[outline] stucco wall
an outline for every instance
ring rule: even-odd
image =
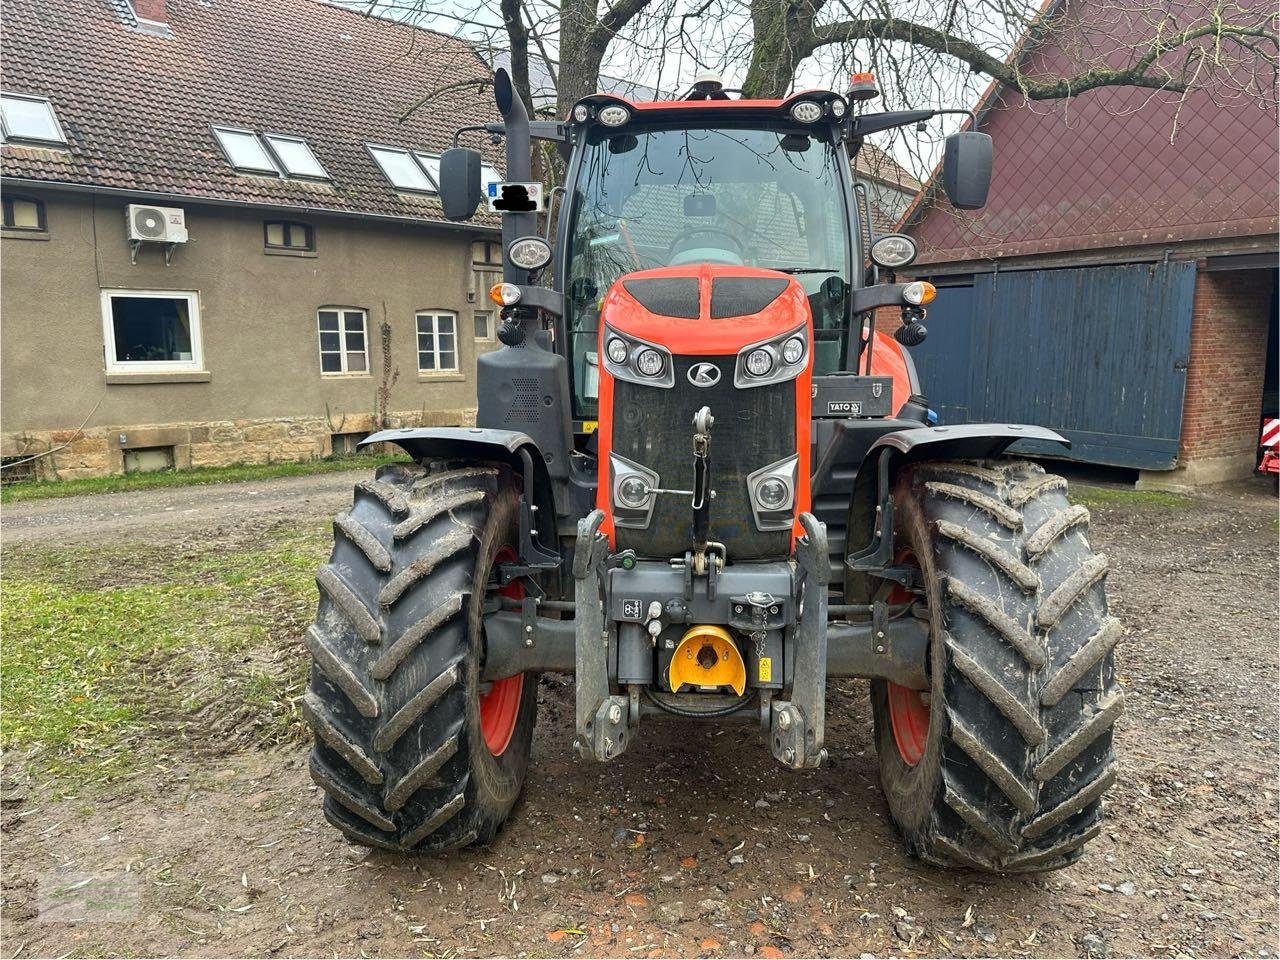
[[[45,193],[48,240],[1,238],[0,331],[3,341],[0,387],[0,427],[10,448],[14,433],[74,429],[98,403],[88,427],[290,418],[327,418],[334,432],[352,432],[373,413],[383,368],[379,329],[384,313],[391,326],[391,362],[400,374],[391,389],[388,411],[423,412],[431,422],[464,422],[473,415],[475,354],[490,345],[473,340],[473,306],[466,298],[471,272],[471,238],[464,232],[333,218],[292,217],[315,226],[315,256],[265,255],[262,222],[274,213],[185,204],[190,241],[175,250],[172,266],[165,267],[162,247],[148,243],[131,266],[122,199]],[[206,382],[109,383],[105,368],[101,291],[107,288],[198,291]],[[370,373],[337,377],[320,375],[316,309],[334,305],[367,309]],[[418,374],[415,310],[448,309],[458,314],[459,373]]]

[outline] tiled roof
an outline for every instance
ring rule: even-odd
[[[1208,92],[1193,93],[1185,99],[1131,87],[1094,90],[1064,102],[1030,104],[1008,89],[993,90],[979,128],[994,138],[994,169],[988,204],[980,211],[956,212],[942,200],[921,207],[911,231],[922,243],[921,264],[1269,234],[1277,231],[1277,114],[1254,97],[1212,98]],[[1067,53],[1049,44],[1027,54],[1022,68],[1031,74],[1067,75],[1076,69]],[[1067,5],[1068,15],[1087,19],[1100,0]],[[1177,0],[1176,8],[1197,0]]]
[[[914,193],[920,190],[923,184],[896,161],[886,152],[873,144],[864,142],[855,158],[855,168],[858,174],[870,177],[909,193]]]
[[[4,91],[48,96],[69,139],[67,151],[7,145],[0,149],[3,176],[256,204],[309,207],[349,213],[443,220],[436,198],[396,192],[364,149],[365,141],[438,152],[448,147],[455,127],[497,120],[491,95],[472,88],[446,92],[401,123],[398,117],[426,94],[461,80],[486,78],[490,72],[471,47],[454,38],[342,9],[316,0],[167,0],[169,38],[137,30],[124,0],[6,0],[0,55],[0,86]],[[304,137],[333,181],[322,183],[241,174],[230,168],[210,130],[211,123]],[[486,144],[488,160],[500,159]]]

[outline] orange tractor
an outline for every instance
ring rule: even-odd
[[[1088,510],[1067,500],[1065,481],[1005,452],[1019,440],[1066,442],[1049,430],[1018,424],[935,425],[907,347],[922,341],[931,285],[896,279],[917,253],[909,236],[873,236],[852,161],[868,134],[931,120],[937,111],[864,112],[873,85],[861,76],[847,94],[810,90],[779,100],[745,100],[705,77],[683,99],[639,104],[604,93],[583,98],[563,122],[530,121],[503,70],[494,79],[501,120],[477,130],[506,139],[506,181],[482,185],[480,152],[456,146],[441,159],[441,197],[447,217],[466,220],[483,203],[503,220],[504,280],[491,294],[502,307],[501,348],[478,358],[476,427],[386,430],[365,441],[395,443],[412,457],[357,485],[351,509],[336,518],[333,557],[319,572],[320,606],[306,639],[315,663],[302,707],[316,735],[311,764],[328,819],[356,843],[423,853],[490,841],[511,811],[527,775],[540,671],[574,674],[577,752],[598,762],[617,762],[653,721],[755,724],[778,763],[800,772],[826,759],[826,680],[867,678],[886,802],[910,852],[934,863],[996,871],[1040,871],[1071,863],[1100,828],[1101,798],[1116,776],[1111,731],[1124,702],[1111,657],[1120,632],[1103,591],[1108,564],[1087,543]],[[991,139],[965,131],[947,138],[941,180],[955,207],[981,207],[990,177]],[[568,160],[563,191],[531,179],[531,139],[556,141]],[[891,335],[875,327],[876,312],[890,306],[903,320]]]

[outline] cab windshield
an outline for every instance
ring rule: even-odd
[[[585,146],[573,188],[567,241],[569,260],[564,286],[578,417],[594,417],[598,382],[596,350],[600,300],[614,281],[626,273],[652,268],[704,263],[751,266],[793,273],[808,294],[818,336],[815,360],[821,371],[839,367],[850,267],[846,190],[840,174],[841,152],[825,129],[801,132],[792,127],[753,129],[719,126],[712,128],[654,128],[616,132],[595,127]]]

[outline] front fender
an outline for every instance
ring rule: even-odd
[[[360,447],[380,442],[391,443],[400,447],[416,461],[435,459],[453,459],[482,462],[501,462],[510,464],[519,476],[523,473],[522,449],[529,452],[534,474],[534,490],[524,492],[548,517],[555,514],[553,486],[545,460],[536,443],[521,431],[472,427],[427,427],[384,430],[369,436],[360,443]]]
[[[1018,424],[988,423],[975,423],[960,425],[910,428],[884,434],[874,442],[867,455],[868,462],[878,458],[883,450],[892,450],[895,464],[924,459],[980,459],[1001,456],[1013,442],[1028,440],[1060,444],[1069,449],[1071,442],[1056,432],[1042,427]]]

